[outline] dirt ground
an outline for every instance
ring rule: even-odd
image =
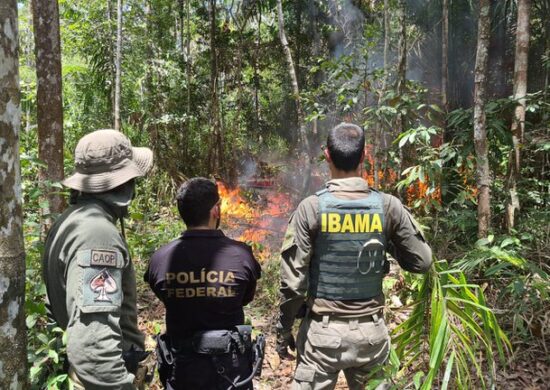
[[[278,208],[268,204],[260,207],[259,217],[255,219],[257,224],[267,217],[268,225],[273,226],[275,218],[281,222],[276,230],[270,229],[261,236],[262,247],[253,247],[257,257],[263,264],[264,273],[258,284],[257,299],[245,311],[246,316],[251,320],[256,332],[263,333],[266,337],[266,349],[261,378],[255,380],[255,389],[264,390],[281,390],[290,389],[295,365],[294,360],[281,360],[275,350],[275,338],[273,330],[277,309],[274,298],[263,299],[262,295],[277,283],[278,271],[276,264],[271,263],[282,241],[287,217],[283,217]],[[535,345],[515,345],[514,358],[505,369],[497,369],[494,389],[519,390],[543,390],[550,389],[550,355],[550,340],[543,340]],[[148,350],[153,350],[155,346],[152,336],[162,330],[164,321],[164,308],[147,286],[139,282],[138,291],[139,326],[147,336],[146,346]],[[262,230],[260,222],[260,227],[246,224],[244,228],[237,218],[227,222],[223,230],[231,237],[239,239],[247,230]],[[341,374],[336,388],[337,390],[348,389],[344,378]],[[401,321],[407,318],[407,310],[392,314]],[[162,389],[156,377],[149,389]],[[276,216],[272,214],[266,216],[266,210],[272,210]],[[396,269],[391,270],[390,275],[400,272]],[[412,382],[406,389],[414,389]],[[271,271],[267,272],[269,265],[273,265]],[[239,205],[235,210],[241,210]],[[389,324],[390,330],[393,324]]]
[[[263,363],[261,378],[254,380],[254,388],[260,390],[281,390],[290,389],[290,386],[295,366],[295,360],[280,359],[275,350],[275,336],[272,330],[272,325],[275,317],[269,318],[259,317],[254,314],[256,308],[247,309],[247,316],[251,318],[252,324],[258,333],[263,333],[266,337],[266,351]],[[141,298],[138,304],[139,312],[139,328],[147,335],[146,342],[146,350],[154,350],[155,346],[152,336],[160,330],[158,325],[163,324],[164,309],[151,291],[144,291],[140,296]],[[343,375],[341,375],[338,383],[336,389],[339,390],[347,389]],[[149,387],[152,390],[163,389],[156,377]]]
[[[518,390],[545,390],[550,389],[550,356],[541,348],[517,346],[515,359],[508,368],[497,371],[495,389]],[[271,315],[259,315],[258,309],[253,306],[246,310],[247,317],[251,318],[255,330],[266,335],[266,352],[263,364],[261,378],[255,380],[255,389],[262,390],[283,390],[290,389],[295,364],[293,360],[281,360],[275,350],[275,337],[272,330],[275,319],[275,308]],[[139,324],[141,329],[147,336],[146,346],[147,350],[153,350],[155,346],[152,336],[162,330],[164,311],[163,307],[151,291],[147,289],[139,293],[140,299],[138,305],[140,311],[139,316]],[[341,374],[336,389],[339,390],[348,389],[344,378]],[[156,378],[149,388],[155,390],[162,388]],[[406,389],[415,389],[412,385]],[[261,308],[263,313],[266,308]]]

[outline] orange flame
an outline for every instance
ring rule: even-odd
[[[244,199],[241,195],[240,188],[230,189],[222,182],[218,182],[218,189],[221,200],[221,208],[223,215],[229,218],[244,218],[247,222],[256,216],[256,212]]]
[[[286,219],[292,207],[292,203],[288,194],[276,192],[276,190],[268,190],[262,200],[254,203],[248,200],[244,197],[240,188],[230,189],[223,182],[218,182],[218,188],[221,199],[222,217],[229,229],[235,232],[241,230],[244,224],[245,228],[237,239],[252,244],[255,254],[260,262],[264,261],[271,257],[271,245],[279,245],[286,226]],[[276,242],[273,242],[272,236],[276,238]]]
[[[412,204],[415,200],[422,199],[427,201],[433,199],[440,203],[441,203],[441,192],[440,188],[436,188],[433,192],[429,193],[429,187],[427,183],[429,179],[427,176],[425,182],[418,180],[412,185],[408,187],[406,192],[407,196],[407,204]],[[366,159],[370,168],[364,172],[363,177],[372,188],[374,185],[374,153],[372,145],[366,145]],[[396,183],[398,179],[397,173],[391,169],[385,170],[378,170],[379,183],[383,184],[386,186],[390,186]]]
[[[374,151],[372,145],[367,145],[365,149],[366,149],[366,159],[370,168],[364,172],[363,177],[368,183],[370,187],[374,187]],[[379,169],[378,172],[379,183],[382,184],[383,182],[386,186],[394,184],[397,180],[397,174],[394,170],[390,169],[385,170]]]

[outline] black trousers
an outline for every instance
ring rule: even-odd
[[[161,376],[161,380],[168,390],[226,390],[237,389],[231,384],[241,381],[250,376],[252,372],[252,362],[248,353],[242,354],[235,352],[223,355],[212,356],[194,353],[184,354],[177,354],[173,365],[167,374],[166,383]],[[238,387],[239,390],[253,390],[253,385],[251,380],[248,384]]]

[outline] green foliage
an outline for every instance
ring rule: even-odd
[[[485,239],[478,240],[474,248],[453,264],[458,268],[469,274],[474,275],[481,279],[494,281],[494,288],[498,290],[500,312],[508,317],[512,330],[512,336],[525,342],[532,336],[530,326],[533,320],[544,315],[546,308],[544,303],[550,298],[550,278],[549,267],[543,263],[537,263],[522,256],[522,252],[526,252],[533,240],[532,234],[527,232],[517,235],[496,237],[492,235]]]
[[[494,312],[487,306],[484,293],[480,286],[468,282],[465,276],[460,270],[450,267],[445,260],[436,262],[431,272],[424,277],[416,297],[416,302],[409,318],[395,329],[395,335],[393,340],[396,345],[396,356],[401,365],[397,380],[411,370],[417,373],[414,378],[415,388],[429,389],[435,386],[465,389],[474,388],[490,388],[494,382],[494,372],[497,361],[504,365],[507,351],[511,350],[511,344],[498,324]]]
[[[407,81],[403,91],[395,91],[395,52],[398,36],[397,1],[390,1],[389,62],[386,71],[382,68],[383,2],[284,2],[284,13],[307,121],[318,125],[318,134],[308,133],[315,145],[331,125],[345,119],[364,125],[369,145],[375,141],[375,131],[390,147],[377,153],[381,169],[399,172],[398,193],[424,182],[428,197],[440,190],[441,200],[414,199],[411,203],[430,228],[430,244],[445,258],[459,259],[451,263],[437,262],[431,274],[423,278],[405,274],[406,288],[399,292],[403,302],[416,302],[410,318],[398,328],[389,364],[380,376],[395,378],[397,388],[468,388],[491,387],[491,376],[509,345],[489,307],[493,305],[504,329],[524,343],[532,342],[536,329],[532,320],[548,310],[548,224],[550,139],[548,135],[550,108],[548,88],[528,95],[525,140],[522,150],[522,177],[517,187],[522,207],[516,231],[504,236],[498,233],[506,199],[506,181],[511,143],[510,127],[516,102],[509,98],[496,98],[486,104],[489,157],[493,174],[492,200],[494,237],[476,244],[477,229],[472,110],[460,97],[471,96],[472,46],[475,42],[474,8],[469,2],[451,2],[449,88],[452,111],[445,115],[439,107],[439,50],[433,50],[434,30],[439,37],[440,7],[430,2],[408,2],[409,73],[428,72],[430,79]],[[148,288],[141,279],[151,252],[179,235],[182,228],[173,202],[175,189],[186,176],[218,174],[229,180],[239,175],[239,163],[246,158],[278,160],[295,152],[297,121],[286,61],[279,41],[274,2],[217,2],[216,37],[210,43],[209,9],[205,2],[191,0],[189,16],[184,2],[124,0],[121,128],[136,145],[150,145],[155,151],[157,167],[150,178],[140,180],[125,231],[137,270],[139,293]],[[48,325],[41,274],[43,193],[60,190],[59,183],[37,183],[38,166],[36,119],[36,82],[32,31],[28,0],[19,1],[23,127],[21,142],[28,279],[27,288],[27,319],[32,386],[66,388],[65,345],[60,329]],[[75,142],[85,133],[100,128],[112,127],[116,10],[113,2],[60,0],[63,71],[65,170],[71,172]],[[546,46],[548,9],[536,1],[532,18],[530,89],[541,89],[550,64]],[[268,312],[278,301],[278,263],[274,260],[266,263],[256,302]],[[213,143],[213,114],[218,113],[223,169],[212,172],[209,161]],[[353,35],[336,20],[350,4],[361,15],[359,33]],[[503,29],[511,27],[508,1],[494,13]],[[213,112],[213,92],[217,92],[218,112]],[[214,55],[218,70],[214,76],[210,70]],[[395,183],[387,182],[381,187],[393,192]],[[289,172],[300,174],[300,167],[287,166]],[[398,283],[387,280],[385,288]]]
[[[280,274],[279,270],[280,266],[279,261],[272,259],[262,264],[262,277],[260,282],[258,285],[258,290],[256,293],[253,306],[259,308],[260,314],[266,316],[270,315],[274,307],[277,307],[279,300]]]
[[[21,162],[25,192],[25,221],[26,275],[28,283],[26,283],[26,323],[28,334],[28,360],[30,367],[29,381],[32,389],[68,389],[69,383],[65,368],[67,363],[66,352],[66,336],[62,329],[53,325],[48,317],[45,299],[46,289],[42,279],[41,264],[41,257],[43,246],[41,234],[40,209],[43,205],[41,199],[44,190],[48,191],[50,187],[39,187],[34,185],[33,177],[36,177],[38,167],[44,164],[35,157],[36,150],[21,154]],[[21,144],[25,145],[25,139]]]

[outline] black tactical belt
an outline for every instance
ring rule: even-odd
[[[328,317],[328,322],[339,323],[349,323],[355,321],[359,323],[370,322],[378,322],[380,318],[383,318],[382,312],[380,311],[371,315],[367,315],[352,317],[343,317],[336,314],[319,314],[310,312],[308,316],[312,319],[318,322],[322,322],[324,319],[324,317]]]
[[[184,354],[195,353],[207,355],[218,355],[227,354],[233,351],[244,353],[252,348],[251,331],[251,327],[243,326],[238,325],[232,329],[211,330],[195,332],[191,337],[183,339],[168,338],[170,346],[174,353],[179,354]]]

